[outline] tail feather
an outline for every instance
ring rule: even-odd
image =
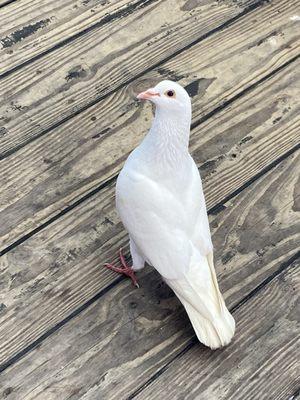
[[[219,289],[216,275],[211,254],[208,258],[203,257],[197,262],[192,263],[187,272],[179,279],[170,280],[165,279],[167,284],[171,287],[183,305],[184,305],[199,341],[211,348],[215,349],[229,344],[235,332],[235,323],[234,319],[228,310]]]
[[[229,344],[234,334],[235,330],[235,323],[234,319],[224,304],[224,306],[221,314],[215,317],[213,321],[211,321],[202,316],[195,308],[188,303],[184,301],[182,301],[199,341],[212,349],[214,349],[225,346]]]

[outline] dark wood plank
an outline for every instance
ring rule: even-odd
[[[162,282],[158,274],[149,268],[140,273],[141,290],[135,290],[127,280],[109,291],[87,309],[43,342],[36,348],[0,375],[0,385],[10,392],[9,399],[76,399],[124,399],[185,348],[193,336],[193,331],[181,306],[175,296]],[[220,212],[210,218],[216,254],[216,268],[221,287],[230,308],[236,305],[267,278],[293,257],[298,248],[300,227],[298,216],[299,208],[299,178],[297,174],[300,158],[300,154],[290,157],[226,204]],[[220,358],[233,362],[252,360],[250,353],[255,357],[256,340],[258,340],[258,351],[265,344],[267,350],[275,352],[282,344],[294,349],[290,334],[295,333],[293,320],[296,316],[289,307],[293,305],[294,297],[289,285],[284,290],[269,298],[270,288],[264,291],[267,295],[257,292],[250,305],[246,303],[236,314],[238,325],[237,335],[232,345],[222,351],[212,352],[199,345],[195,347],[205,369],[209,361],[209,373],[213,374],[212,364],[216,361],[221,369],[222,364]],[[287,325],[278,323],[270,336],[262,334],[272,325],[269,316],[287,318],[290,333],[284,336]],[[74,271],[70,264],[65,289],[72,291],[71,275]],[[284,376],[291,371],[295,360],[290,353],[286,360],[290,364]],[[57,280],[55,285],[59,284],[59,288],[54,287],[48,293],[49,299],[62,289]],[[286,285],[292,275],[283,275],[279,282]],[[256,316],[263,316],[255,323],[250,321]],[[87,274],[86,267],[82,265],[81,275]],[[263,352],[257,362],[262,361],[267,352]],[[219,369],[215,379],[223,377]],[[196,372],[196,377],[202,375],[201,368]],[[56,313],[61,311],[61,307],[55,307]],[[290,389],[287,379],[284,387]],[[286,303],[285,298],[290,298],[291,303]],[[95,273],[94,282],[100,276]],[[267,297],[271,308],[267,309]],[[45,313],[50,309],[44,305]],[[179,373],[184,374],[185,367]]]
[[[6,7],[11,3],[18,1],[16,0],[0,0],[0,6],[2,7]]]
[[[48,226],[2,257],[0,266],[1,290],[5,306],[0,319],[0,347],[1,363],[5,362],[70,314],[86,301],[113,282],[115,275],[98,266],[113,257],[118,247],[127,243],[127,237],[117,216],[114,204],[114,183],[104,189]],[[291,65],[217,115],[217,120],[210,129],[200,131],[198,145],[192,143],[193,153],[196,159],[204,157],[212,162],[203,166],[204,188],[209,209],[222,201],[225,197],[268,167],[269,163],[285,153],[296,137],[299,115],[293,106],[294,100],[291,96],[285,95],[288,100],[281,102],[284,93],[289,93],[289,86],[295,90],[294,77],[298,70]],[[291,108],[290,113],[283,112],[283,105]],[[225,182],[224,170],[232,178]],[[273,122],[279,115],[283,117],[277,124]]]
[[[237,3],[208,1],[197,3],[193,10],[186,6],[186,0],[169,0],[165,1],[150,0],[142,3],[141,7],[120,20],[115,20],[86,33],[70,43],[50,53],[10,75],[0,80],[0,114],[3,119],[1,143],[1,157],[8,154],[49,129],[97,101],[120,87],[124,87],[138,76],[172,56],[230,19],[242,13],[249,4],[260,4],[263,0],[242,0]],[[287,58],[294,52],[292,45]],[[294,0],[292,0],[291,13],[295,7]],[[139,25],[143,29],[136,29]]]
[[[0,162],[0,180],[2,189],[0,195],[0,218],[3,222],[0,226],[1,245],[2,249],[47,221],[69,205],[74,203],[88,192],[98,187],[117,174],[129,152],[139,143],[149,126],[152,115],[150,106],[142,107],[133,99],[134,92],[162,78],[158,71],[150,73],[147,79],[131,86],[123,89],[44,136]],[[294,28],[294,24],[288,20],[289,8],[285,8],[287,3],[283,1],[276,5],[269,5],[246,16],[228,28],[194,47],[186,54],[179,55],[165,65],[165,69],[175,75],[184,86],[192,80],[194,117],[192,123],[197,124],[202,117],[223,104],[225,100],[231,99],[254,83],[263,79],[284,63],[290,55],[287,47],[295,41],[297,32]],[[211,123],[206,121],[192,131],[192,144],[199,142],[203,148],[195,154],[199,164],[209,161],[203,168],[204,173],[210,164],[210,170],[218,163],[223,151],[216,141],[221,140],[230,161],[234,157],[228,154],[229,147],[239,158],[239,146],[234,135],[239,135],[241,141],[249,133],[250,141],[255,136],[250,132],[256,130],[257,126],[256,122],[267,124],[269,130],[273,130],[276,137],[281,136],[280,130],[283,121],[296,124],[299,101],[298,78],[296,71],[291,76],[289,72],[297,67],[290,67],[262,90],[268,90],[268,96],[264,106],[263,91],[254,92],[251,102],[242,111],[249,116],[241,123],[236,119],[236,127],[231,129],[225,114],[216,114]],[[298,139],[296,128],[279,141],[286,141],[282,149],[278,140],[274,140],[276,151],[269,155],[272,161],[294,146]],[[269,40],[274,39],[271,34],[276,27],[278,46],[270,45]],[[219,117],[227,127],[220,133],[219,129]],[[237,145],[236,149],[230,147],[230,136]],[[257,101],[263,110],[258,114]],[[184,71],[193,70],[187,78]],[[272,20],[272,25],[259,21]],[[241,58],[249,60],[249,62],[241,64]],[[211,66],[207,65],[207,59],[211,59]],[[228,195],[228,190],[224,187],[224,195]],[[225,58],[225,54],[230,54],[230,59]],[[259,92],[259,100],[254,99]],[[215,130],[221,134],[215,136]],[[279,83],[284,78],[284,84]],[[237,106],[241,106],[243,99]],[[276,101],[272,101],[275,95]]]
[[[141,1],[116,0],[112,2],[92,0],[69,0],[65,1],[55,0],[23,0],[11,4],[5,7],[0,14],[0,75],[21,65],[31,59],[36,57],[54,47],[58,47],[59,43],[65,43],[83,31],[91,29],[95,24],[99,26],[106,23],[110,22],[116,18],[121,19],[136,8]]]
[[[300,265],[299,260],[285,271],[281,272],[272,282],[256,293],[254,297],[233,314],[238,322],[238,328],[235,340],[228,348],[214,353],[197,345],[193,346],[188,352],[174,361],[162,375],[151,383],[149,387],[134,398],[138,400],[148,400],[160,398],[168,399],[231,400],[255,400],[270,399],[275,400],[294,399],[293,394],[298,390],[300,383],[299,349],[300,343],[299,331],[300,319],[299,306],[300,274]],[[97,399],[93,395],[84,398]]]

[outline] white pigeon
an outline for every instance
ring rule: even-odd
[[[120,250],[122,268],[117,268],[110,264],[106,264],[108,268],[128,276],[137,284],[134,272],[143,268],[146,261],[155,268],[175,293],[185,308],[198,338],[204,344],[214,349],[227,345],[232,339],[235,329],[235,321],[226,307],[219,289],[213,262],[213,250],[202,184],[198,169],[188,150],[191,119],[191,103],[188,93],[177,83],[165,80],[148,90],[139,94],[136,98],[152,101],[156,107],[155,117],[150,130],[142,142],[129,156],[118,178],[116,186],[116,206],[123,223],[130,236],[130,249],[133,263],[132,267],[128,267]]]

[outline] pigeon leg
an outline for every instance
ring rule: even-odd
[[[121,264],[121,267],[116,267],[112,264],[108,263],[104,264],[105,267],[117,273],[126,275],[127,276],[131,279],[133,284],[138,288],[139,288],[139,285],[136,278],[135,273],[132,267],[128,266],[126,262],[122,252],[122,247],[119,252],[119,256]]]

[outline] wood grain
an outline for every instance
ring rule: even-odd
[[[164,284],[157,272],[147,269],[140,273],[141,290],[135,290],[127,280],[112,289],[14,365],[4,371],[0,377],[0,386],[9,391],[9,400],[21,398],[25,400],[40,399],[124,399],[185,348],[193,336],[193,331],[181,306],[175,296]],[[216,252],[216,268],[221,287],[230,308],[237,304],[296,253],[298,248],[300,227],[299,214],[300,206],[298,169],[300,157],[294,154],[226,204],[218,214],[211,216],[210,220]],[[222,363],[229,362],[231,367],[254,359],[253,369],[260,362],[265,367],[261,373],[263,377],[276,361],[271,354],[290,345],[291,352],[295,349],[293,341],[295,331],[293,306],[296,294],[288,288],[279,292],[273,291],[272,287],[254,297],[249,307],[246,303],[237,313],[238,329],[236,338],[231,346],[221,351],[211,352],[202,346],[196,344],[195,349],[205,368],[210,365],[209,373],[213,374],[212,363],[217,363],[219,368],[214,377],[224,385]],[[27,312],[27,320],[31,319],[31,310],[38,291],[42,290],[44,315],[54,310],[52,322],[66,302],[75,301],[74,281],[80,277],[81,284],[77,284],[77,294],[84,296],[83,284],[94,285],[103,278],[97,265],[97,260],[87,260],[89,267],[83,262],[75,268],[83,248],[78,247],[69,255],[68,270],[62,261],[63,255],[56,250],[56,281],[45,290],[45,280],[49,280],[49,274],[43,274],[44,281],[37,282],[29,301],[21,294],[18,307],[24,307],[23,313]],[[81,234],[69,219],[64,232],[55,240],[56,246],[64,246],[64,241],[76,241],[82,246]],[[94,234],[95,217],[83,225],[83,213],[76,218],[81,220],[78,224],[86,227],[85,236]],[[293,371],[295,357],[286,350],[285,354],[290,364],[282,378]],[[294,386],[293,373],[283,385],[287,393]],[[240,369],[236,368],[230,372],[227,366],[227,376],[238,376]],[[279,281],[285,286],[292,275],[283,275]],[[38,255],[42,239],[35,239],[35,248]],[[253,370],[249,364],[244,373],[249,378]],[[272,333],[268,337],[268,328],[278,319]],[[252,391],[254,382],[260,382],[259,375],[249,383]],[[60,294],[59,304],[51,301]],[[200,368],[191,384],[202,373]],[[49,244],[45,245],[49,249],[48,260],[52,255]],[[23,274],[23,292],[27,286]],[[15,320],[21,322],[21,310]],[[264,316],[254,323],[254,316]],[[22,331],[16,326],[18,332],[22,340]],[[265,357],[269,357],[269,364],[265,365]],[[54,228],[53,241],[58,232]],[[45,232],[44,241],[50,235]],[[260,350],[265,343],[265,352]],[[259,352],[255,357],[256,345]],[[179,373],[184,374],[185,366]],[[286,318],[286,323],[278,318]],[[11,339],[10,347],[15,345]],[[38,318],[37,308],[34,315]],[[178,392],[185,389],[178,387]],[[102,261],[99,253],[98,260]]]
[[[1,218],[0,232],[2,249],[28,233],[83,197],[86,193],[95,189],[117,174],[129,152],[138,145],[149,126],[152,116],[151,107],[141,107],[133,98],[134,92],[153,83],[155,72],[152,77],[123,89],[44,136],[0,162],[0,180],[2,187],[0,195]],[[196,89],[193,93],[194,125],[198,124],[204,109],[207,114],[230,98],[239,94],[253,83],[263,79],[286,60],[286,46],[295,39],[294,23],[287,22],[289,12],[274,5],[246,16],[221,33],[194,47],[187,54],[174,58],[174,65],[167,64],[169,71],[182,77],[190,52],[201,54],[208,50],[207,57],[212,60],[212,67],[204,69],[206,60],[194,67],[192,76],[180,78],[179,82],[186,85],[192,77]],[[263,130],[265,125],[274,143],[274,151],[265,143],[262,149],[271,162],[293,147],[299,139],[297,131],[299,96],[299,78],[295,63],[273,78],[233,105],[193,129],[191,142],[193,151],[199,165],[208,161],[202,168],[202,173],[209,173],[222,159],[223,148],[230,168],[234,156],[239,157],[239,140],[256,140],[256,135],[264,135]],[[266,38],[277,26],[279,46],[271,46]],[[274,25],[264,24],[263,32],[259,22],[253,24],[253,18],[271,19]],[[224,181],[223,189],[224,198],[236,184],[234,180],[227,189]],[[220,55],[231,51],[230,62]],[[240,67],[241,57],[251,60]],[[287,128],[286,123],[290,127],[284,137],[280,131]],[[235,126],[231,124],[226,114],[235,119]],[[240,112],[248,116],[240,121]],[[208,81],[212,81],[209,88],[204,88]],[[264,90],[269,94],[265,100]],[[247,98],[247,106],[242,104]]]
[[[29,60],[62,44],[68,42],[82,32],[112,21],[117,18],[121,19],[129,13],[134,11],[135,7],[140,3],[139,1],[115,0],[113,2],[92,0],[87,0],[83,1],[75,0],[62,1],[56,0],[23,0],[7,6],[0,12],[0,75],[21,65]]]
[[[296,363],[298,316],[296,305],[299,282],[296,272],[295,254],[299,248],[300,208],[299,176],[300,154],[295,150],[299,141],[299,36],[296,27],[297,2],[253,0],[185,0],[109,1],[83,0],[51,1],[21,0],[0,9],[0,75],[0,233],[3,252],[0,261],[0,396],[4,399],[96,399],[154,398],[245,399],[290,399],[296,392],[299,373]],[[228,305],[234,308],[238,324],[236,339],[228,349],[213,353],[195,343],[194,334],[184,311],[174,295],[162,282],[160,276],[148,267],[138,275],[143,288],[135,291],[128,281],[101,267],[104,262],[113,259],[119,246],[126,245],[128,238],[114,209],[114,179],[128,153],[141,139],[149,126],[152,115],[151,106],[138,106],[134,93],[168,76],[188,87],[194,104],[191,150],[202,173],[216,252],[216,269]]]
[[[226,349],[213,353],[207,349],[203,350],[201,346],[194,346],[181,357],[175,360],[162,375],[151,383],[149,387],[134,398],[138,400],[147,400],[161,398],[169,399],[230,400],[276,400],[293,399],[294,392],[299,388],[300,382],[299,349],[300,343],[299,332],[300,324],[299,301],[300,278],[299,261],[283,272],[256,294],[253,298],[234,313],[238,326],[234,342]],[[97,399],[92,395],[87,395],[85,399]]]
[[[121,87],[125,86],[139,76],[189,46],[195,41],[239,14],[245,9],[244,2],[247,6],[261,0],[242,0],[237,3],[208,1],[197,3],[194,9],[186,8],[186,0],[170,0],[164,1],[148,0],[132,13],[120,20],[115,20],[110,24],[106,24],[86,33],[70,43],[58,49],[0,80],[0,113],[3,119],[1,146],[1,156],[6,155],[65,120]],[[292,0],[290,7],[292,13],[296,0]],[[293,45],[289,52],[290,56],[294,52]]]

